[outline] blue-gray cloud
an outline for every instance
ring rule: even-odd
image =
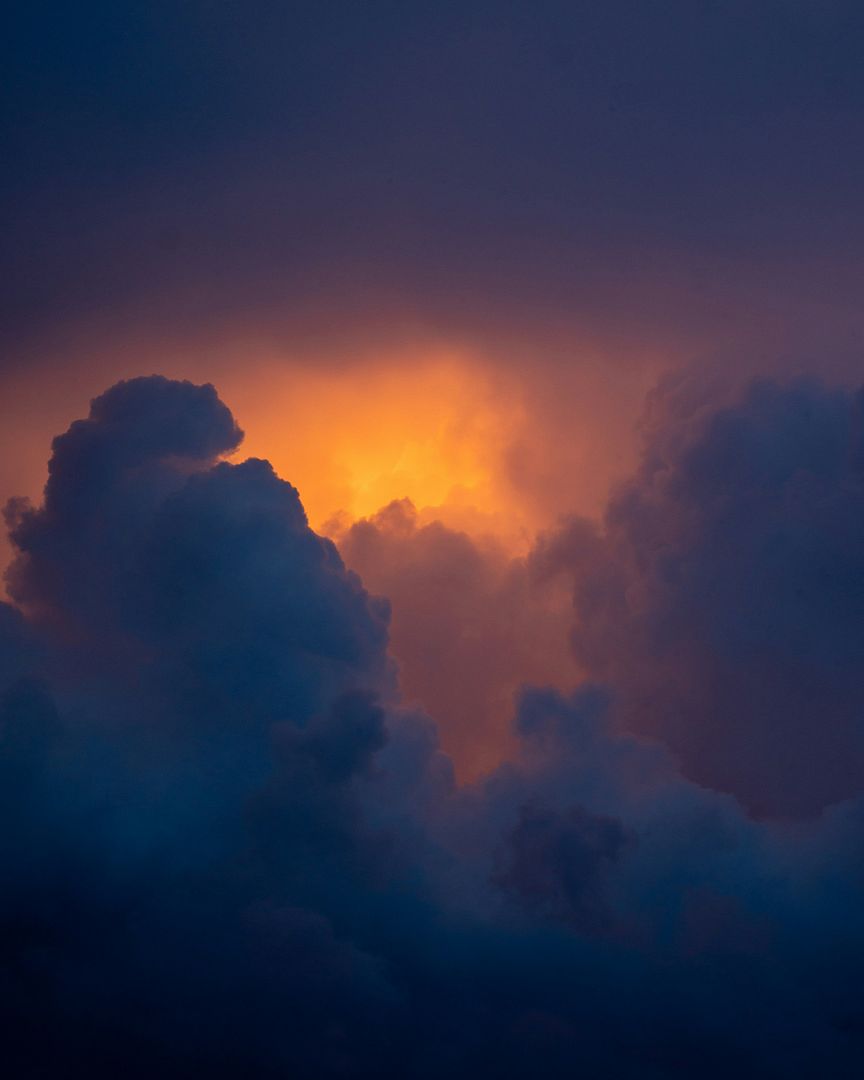
[[[674,750],[687,773],[697,781],[735,794],[757,814],[805,815],[860,792],[864,783],[864,687],[859,671],[864,649],[864,490],[861,395],[804,380],[785,384],[759,379],[726,403],[705,402],[688,384],[671,382],[656,394],[647,420],[642,466],[611,500],[600,532],[578,521],[541,545],[538,560],[569,567],[576,574],[574,649],[585,670],[614,687],[622,722],[632,730],[658,737]]]
[[[827,671],[831,655],[850,695],[855,613],[840,583],[825,597],[821,567],[852,575],[858,514],[857,400],[813,385],[757,386],[733,403],[694,416],[670,399],[655,420],[645,467],[611,507],[605,533],[578,522],[531,555],[536,575],[565,566],[577,576],[582,659],[620,650],[574,694],[526,688],[515,713],[513,757],[473,786],[455,788],[431,718],[399,705],[395,669],[387,654],[388,604],[369,595],[330,543],[310,531],[296,491],[262,461],[226,462],[240,434],[213,390],[150,377],[113,388],[57,442],[44,505],[9,510],[18,556],[9,576],[15,605],[0,605],[0,1001],[6,1019],[4,1053],[11,1075],[344,1077],[571,1076],[577,1071],[627,1078],[857,1076],[864,1040],[858,985],[862,947],[861,802],[847,799],[817,819],[793,824],[753,820],[743,784],[724,794],[706,788],[652,699],[650,743],[624,731],[646,632],[622,604],[646,595],[690,641],[712,626],[729,656],[744,655],[754,619],[788,655]],[[785,738],[780,710],[761,723],[785,757],[756,762],[779,809],[802,807],[784,786],[804,744]],[[663,562],[658,550],[698,569],[680,596],[675,573],[639,578]],[[770,613],[775,602],[821,623],[796,629]],[[669,649],[662,670],[684,679],[687,650]],[[741,747],[738,714],[710,737]],[[766,535],[783,537],[788,559],[763,559]],[[822,712],[812,715],[813,739],[839,737]],[[729,702],[745,701],[731,668]]]

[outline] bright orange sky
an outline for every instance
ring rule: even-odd
[[[410,497],[418,507],[442,507],[454,517],[470,509],[494,531],[512,532],[529,524],[514,509],[512,496],[500,468],[508,447],[525,423],[525,414],[516,380],[500,380],[494,385],[486,373],[458,351],[436,349],[419,355],[368,363],[346,371],[284,370],[266,363],[250,383],[231,388],[228,398],[248,432],[241,453],[270,459],[279,474],[298,486],[312,524],[319,529],[337,512],[354,519],[371,514],[394,499]]]
[[[603,365],[580,356],[571,366],[557,359],[552,380],[537,379],[536,357],[521,365],[509,357],[503,363],[463,344],[398,339],[353,348],[344,343],[292,348],[242,341],[239,337],[216,346],[178,347],[156,343],[118,348],[97,341],[45,377],[29,368],[5,379],[4,450],[0,457],[0,499],[21,493],[38,500],[45,479],[51,439],[89,411],[89,400],[120,378],[151,372],[214,383],[247,435],[236,456],[269,458],[279,475],[297,486],[313,527],[326,531],[335,516],[343,524],[371,514],[394,499],[409,497],[420,511],[473,534],[491,534],[513,551],[525,551],[537,530],[552,524],[561,511],[598,512],[609,482],[627,466],[632,445],[632,424],[649,375],[617,381]]]

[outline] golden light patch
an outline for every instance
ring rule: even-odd
[[[249,393],[237,414],[247,433],[241,454],[269,458],[280,475],[290,479],[299,490],[313,527],[322,528],[336,515],[356,519],[371,514],[394,499],[410,498],[418,508],[440,507],[443,518],[488,523],[490,532],[517,531],[500,465],[515,432],[525,419],[517,390],[499,378],[493,381],[481,366],[454,352],[438,352],[427,355],[396,358],[351,369],[316,371],[295,368],[288,373],[256,372],[257,391]]]

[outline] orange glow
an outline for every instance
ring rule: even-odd
[[[87,345],[52,344],[46,351],[64,357],[48,378],[22,364],[15,375],[5,376],[6,424],[0,436],[0,504],[13,493],[39,499],[52,437],[87,412],[89,400],[119,379],[157,372],[169,377],[212,382],[247,434],[234,460],[256,455],[271,461],[279,475],[297,486],[313,527],[334,536],[349,522],[372,514],[394,499],[410,498],[418,510],[420,524],[433,518],[475,536],[491,535],[512,554],[525,553],[537,531],[553,525],[562,512],[598,513],[610,481],[627,467],[631,453],[631,429],[647,376],[632,377],[621,357],[601,355],[589,346],[563,343],[543,354],[504,342],[492,349],[424,336],[426,332],[397,327],[390,332],[317,333],[299,337],[257,334],[250,328],[220,329],[201,341],[131,341],[110,330]],[[10,552],[0,531],[0,564]]]
[[[619,406],[625,392],[601,365],[571,364],[569,352],[538,379],[537,356],[510,357],[508,363],[466,347],[403,338],[349,346],[317,340],[302,346],[238,339],[205,348],[148,347],[98,350],[98,359],[74,359],[47,381],[24,371],[6,386],[15,407],[3,432],[9,452],[0,455],[1,495],[25,494],[38,499],[52,437],[77,417],[87,416],[88,400],[119,379],[157,371],[170,377],[213,382],[247,435],[233,460],[254,456],[269,459],[279,475],[297,487],[313,528],[334,538],[371,591],[394,600],[390,642],[407,701],[420,703],[437,717],[445,750],[452,755],[459,776],[467,779],[500,760],[509,742],[513,692],[524,680],[568,686],[574,674],[566,637],[571,615],[568,583],[556,582],[544,592],[532,589],[512,557],[526,554],[536,534],[567,511],[591,512],[598,504],[625,440],[620,435],[628,410]],[[380,557],[363,559],[349,547],[347,525],[405,497],[416,506],[416,545],[405,547],[382,532]],[[472,536],[477,556],[460,585],[462,544],[436,546],[436,531],[422,537],[422,526],[434,520]],[[411,564],[417,553],[428,560],[429,574]],[[625,385],[633,396],[640,390],[635,379]],[[0,562],[9,556],[0,536]]]
[[[515,536],[519,528],[501,466],[505,453],[525,417],[517,389],[499,378],[494,384],[482,367],[455,352],[437,352],[338,370],[264,370],[226,394],[247,434],[240,454],[269,458],[279,474],[297,485],[313,527],[324,530],[335,517],[354,519],[369,515],[394,499],[409,497],[419,509],[436,507],[438,516],[464,527],[469,523],[495,533]]]

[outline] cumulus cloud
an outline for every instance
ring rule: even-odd
[[[626,835],[617,819],[590,814],[577,805],[564,811],[548,809],[539,804],[529,803],[520,807],[518,821],[508,834],[505,847],[493,880],[529,910],[589,930],[599,929],[604,920],[596,894],[606,867],[617,859],[626,842]]]
[[[2,643],[2,753],[9,871],[1,905],[9,973],[3,996],[15,1015],[27,1012],[26,998],[14,1001],[22,985],[33,987],[41,1010],[55,1000],[56,1048],[69,1039],[71,1054],[91,1054],[103,1069],[125,1055],[123,1043],[155,1054],[166,1039],[177,1062],[237,1053],[256,1062],[262,1024],[251,1015],[264,998],[260,985],[245,1003],[232,1001],[231,980],[252,978],[235,952],[268,920],[280,927],[276,936],[319,955],[322,984],[332,962],[351,971],[350,946],[344,960],[326,914],[304,914],[301,900],[337,891],[336,882],[377,857],[362,833],[350,789],[386,740],[382,702],[392,697],[394,679],[386,653],[388,610],[345,568],[333,544],[310,531],[297,492],[262,461],[216,462],[237,446],[242,435],[213,389],[154,377],[121,383],[93,402],[91,414],[55,441],[43,506],[15,503],[7,511],[17,555],[7,577],[16,608],[0,608]],[[297,1029],[284,1049],[266,1035],[267,1060],[304,1061]],[[36,1033],[25,1025],[17,1042],[22,1064],[49,1051],[27,1042]],[[206,1048],[198,1021],[211,1025],[218,1014],[225,1025]],[[225,936],[224,964],[207,958],[213,936]],[[326,1023],[339,1026],[349,1005],[333,1004]],[[316,1051],[326,1060],[328,1039],[318,1026]],[[175,1014],[188,1010],[194,1019],[180,1026]]]
[[[454,759],[461,776],[473,778],[497,764],[514,746],[510,735],[515,696],[523,683],[571,685],[578,674],[565,642],[570,610],[567,576],[537,569],[529,558],[513,558],[491,538],[473,537],[435,520],[425,520],[406,498],[353,525],[337,538],[342,556],[372,589],[388,597],[392,604],[392,651],[400,666],[400,685],[405,698],[418,702],[435,717],[445,749]]]
[[[243,436],[212,386],[198,386],[154,376],[121,382],[93,401],[89,418],[74,422],[67,432],[54,440],[43,504],[38,511],[17,499],[6,509],[13,543],[22,555],[8,573],[9,593],[20,603],[74,616],[79,606],[87,619],[98,605],[116,605],[116,577],[126,572],[138,542],[139,531],[163,496],[180,485],[187,473],[234,449]]]
[[[551,690],[527,690],[516,713],[520,752],[478,785],[458,793],[447,812],[446,843],[459,854],[458,870],[445,877],[444,891],[474,914],[498,953],[465,976],[477,998],[489,1002],[495,973],[518,982],[518,989],[495,998],[500,1035],[495,1036],[503,1076],[530,1075],[532,1055],[550,1075],[564,1076],[580,1066],[618,1076],[728,1075],[733,1067],[746,1076],[808,1076],[826,1066],[835,1075],[852,1076],[861,1038],[854,1006],[854,969],[860,954],[860,920],[849,905],[861,892],[853,871],[857,807],[805,826],[769,825],[750,819],[735,800],[682,779],[671,756],[657,745],[615,732],[610,696],[603,688],[586,686],[570,697]]]
[[[864,650],[864,595],[860,586],[864,545],[864,477],[861,452],[861,395],[804,380],[783,385],[766,380],[753,382],[736,397],[720,404],[705,400],[685,381],[670,381],[655,394],[646,422],[642,467],[612,498],[600,531],[578,521],[545,542],[543,558],[568,566],[576,576],[573,646],[578,661],[591,675],[615,688],[621,722],[630,730],[660,738],[675,752],[687,774],[701,783],[735,794],[754,814],[805,816],[864,788],[864,690],[860,663]]]
[[[805,458],[846,528],[857,519],[855,401],[814,387],[753,388],[725,421],[698,416],[686,435],[664,418],[665,466],[645,469],[611,508],[605,533],[580,522],[540,545],[520,571],[541,578],[565,565],[576,574],[580,616],[593,587],[595,625],[579,622],[580,652],[602,678],[572,692],[525,688],[518,695],[510,759],[472,784],[455,787],[431,717],[401,704],[387,648],[389,605],[371,596],[332,545],[309,530],[297,492],[262,461],[226,462],[240,435],[214,391],[154,378],[133,380],[96,400],[91,415],[57,440],[45,502],[8,511],[18,556],[9,574],[14,605],[0,605],[0,1002],[5,1018],[4,1058],[13,1075],[386,1077],[606,1075],[625,1078],[857,1076],[864,1040],[859,994],[864,882],[858,864],[864,809],[854,799],[797,825],[755,821],[736,799],[680,775],[681,747],[651,722],[652,741],[621,730],[631,691],[620,656],[629,655],[640,679],[639,626],[613,619],[640,595],[635,568],[656,564],[633,549],[638,536],[684,540],[698,567],[718,558],[724,595],[709,597],[733,656],[742,596],[729,582],[752,582],[770,515],[785,528],[822,510],[809,477],[779,496],[791,455]],[[478,569],[482,586],[457,610],[469,617],[487,595],[499,614],[512,569],[491,571],[464,536],[419,526],[398,506],[351,537],[395,557],[394,583],[414,572],[454,576],[453,601]],[[838,527],[810,546],[804,534],[767,594],[779,598],[814,551],[851,549],[851,537]],[[689,627],[675,592],[653,624]],[[841,437],[804,437],[829,417],[849,420]],[[816,642],[816,631],[782,628],[783,648]],[[821,665],[843,635],[835,625],[815,655]],[[836,618],[834,607],[805,593],[808,613]],[[669,582],[656,574],[642,591],[663,598]],[[723,534],[720,505],[742,526]],[[600,672],[599,655],[629,642]],[[476,651],[479,674],[501,670]],[[730,423],[735,436],[725,451],[716,441]],[[749,483],[761,496],[738,508]],[[716,489],[699,496],[706,470]],[[492,640],[507,648],[514,628]]]

